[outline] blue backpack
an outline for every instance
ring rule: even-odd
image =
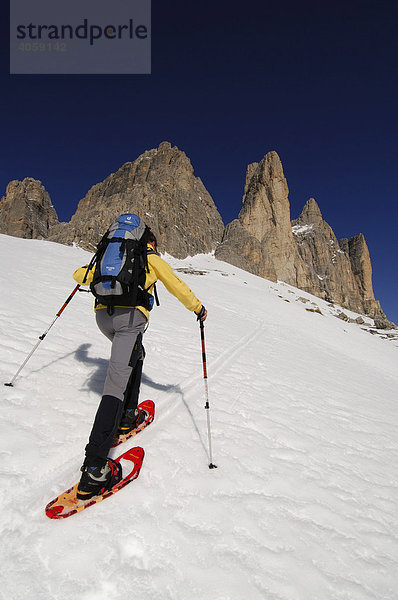
[[[85,278],[89,270],[95,265],[94,275],[90,288],[96,299],[96,304],[105,304],[108,308],[108,312],[112,314],[114,306],[142,306],[150,311],[153,306],[153,297],[145,288],[146,272],[149,272],[147,257],[147,243],[150,230],[138,215],[126,213],[119,216],[117,220],[112,224],[99,243],[95,254],[88,267]]]

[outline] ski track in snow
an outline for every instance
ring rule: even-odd
[[[147,451],[139,479],[111,498],[66,520],[50,521],[43,512],[46,504],[78,479],[85,445],[100,398],[110,346],[95,327],[91,294],[78,293],[33,355],[12,388],[1,387],[0,510],[2,579],[0,596],[7,600],[60,600],[70,597],[82,600],[118,600],[131,596],[145,600],[398,600],[397,464],[397,341],[382,339],[335,318],[336,311],[319,299],[284,284],[273,284],[206,255],[182,260],[169,259],[173,267],[203,270],[205,275],[180,274],[210,310],[205,328],[214,461],[219,467],[210,471],[199,328],[191,314],[159,285],[161,306],[154,310],[144,341],[147,351],[141,396],[156,401],[156,420],[145,431],[112,451],[113,457],[138,444]],[[9,381],[74,287],[71,272],[87,262],[88,252],[38,240],[24,240],[0,235],[1,287],[5,301],[0,308],[1,381]],[[298,298],[304,296],[321,308],[322,314],[310,313]],[[12,260],[13,278],[7,276],[7,266]]]

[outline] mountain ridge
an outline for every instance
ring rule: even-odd
[[[329,225],[324,221],[316,199],[310,198],[297,219],[291,220],[288,186],[278,154],[274,151],[268,152],[260,161],[249,164],[246,171],[242,208],[237,218],[225,226],[214,202],[200,178],[195,175],[191,162],[184,152],[167,142],[162,142],[158,147],[144,152],[134,161],[124,163],[118,170],[92,186],[78,204],[76,211],[68,223],[59,222],[54,208],[42,183],[31,178],[10,182],[5,195],[0,202],[0,232],[25,237],[48,239],[69,245],[75,244],[92,251],[110,223],[120,212],[135,212],[145,220],[158,237],[159,247],[178,258],[214,251],[216,257],[272,281],[281,280],[318,296],[386,322],[386,328],[391,325],[373,293],[371,260],[365,238],[362,234],[338,241]]]

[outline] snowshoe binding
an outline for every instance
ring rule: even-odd
[[[106,491],[114,487],[122,478],[122,469],[120,463],[108,458],[105,464],[88,464],[84,463],[81,469],[82,471],[82,475],[77,488],[77,499],[86,500],[98,495],[102,494]]]
[[[150,424],[153,422],[155,414],[155,403],[151,400],[145,400],[138,405],[137,409],[128,410],[122,417],[118,430],[113,441],[112,448],[126,441],[140,432]]]
[[[127,409],[121,420],[118,431],[118,435],[122,435],[130,433],[132,430],[136,429],[144,422],[148,415],[146,411],[139,407],[135,409]]]

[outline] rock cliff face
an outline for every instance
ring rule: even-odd
[[[6,194],[0,201],[0,233],[25,238],[47,238],[50,228],[58,222],[57,214],[52,204],[49,196],[41,182],[31,178],[26,178],[22,181],[15,180],[10,182],[7,187]]]
[[[288,198],[289,191],[280,160],[276,152],[270,152],[260,162],[249,165],[247,170],[242,208],[237,219],[226,227],[221,245],[216,249],[216,257],[236,265],[273,281],[279,279],[297,286],[299,269],[301,284],[307,285],[305,268],[300,258],[290,222],[290,206]],[[240,247],[240,240],[244,240],[244,245]]]
[[[321,212],[315,200],[311,197],[306,204],[300,217],[292,223],[292,228],[300,255],[306,266],[309,280],[308,288],[302,288],[320,297],[325,298],[356,311],[380,317],[382,313],[379,303],[375,301],[372,284],[372,268],[368,248],[364,237],[361,233],[349,240],[344,239],[339,243],[330,226],[323,220]]]
[[[258,163],[251,163],[247,169],[242,208],[237,218],[224,228],[220,214],[200,179],[195,177],[191,163],[184,153],[166,141],[157,148],[147,151],[136,160],[125,164],[116,172],[92,187],[80,202],[74,215],[69,223],[59,223],[48,194],[40,182],[30,178],[9,183],[5,197],[0,200],[0,232],[25,238],[43,238],[67,244],[75,243],[92,251],[110,223],[122,212],[138,213],[157,235],[160,249],[180,258],[216,249],[216,257],[253,273],[274,281],[281,280],[313,294],[351,309],[385,321],[385,316],[374,296],[372,285],[372,268],[368,249],[363,234],[338,241],[329,225],[324,221],[318,205],[313,198],[308,200],[299,218],[292,222],[290,218],[289,190],[277,152],[270,152]]]
[[[372,267],[368,248],[363,234],[358,234],[358,235],[348,240],[344,238],[340,240],[340,246],[350,260],[352,271],[361,294],[364,300],[371,300],[374,296],[372,282]]]
[[[288,283],[297,284],[297,269],[300,269],[300,281],[306,283],[304,266],[301,262],[293,234],[290,221],[290,206],[288,198],[288,188],[280,160],[276,152],[269,152],[260,163],[252,163],[247,170],[242,208],[237,219],[227,226],[221,244],[216,251],[216,257],[236,265],[268,279],[275,280],[280,279]]]
[[[300,217],[296,221],[290,222],[290,207],[287,184],[279,157],[275,152],[269,152],[260,163],[250,164],[247,170],[242,208],[237,219],[226,227],[221,245],[216,249],[216,257],[274,281],[281,280],[320,297],[374,317],[386,317],[373,295],[371,263],[367,246],[362,234],[351,239],[338,242],[330,226],[323,220],[321,212],[315,200],[311,198],[306,204]]]
[[[160,248],[179,258],[199,253],[212,251],[221,238],[224,227],[221,217],[212,199],[199,178],[194,176],[192,165],[186,155],[176,147],[172,147],[169,142],[163,142],[158,148],[146,152],[133,162],[126,163],[115,173],[108,176],[104,181],[93,186],[79,204],[76,212],[69,223],[60,225],[52,230],[49,239],[68,244],[75,242],[91,251],[114,218],[124,212],[136,213],[151,227],[158,239]]]

